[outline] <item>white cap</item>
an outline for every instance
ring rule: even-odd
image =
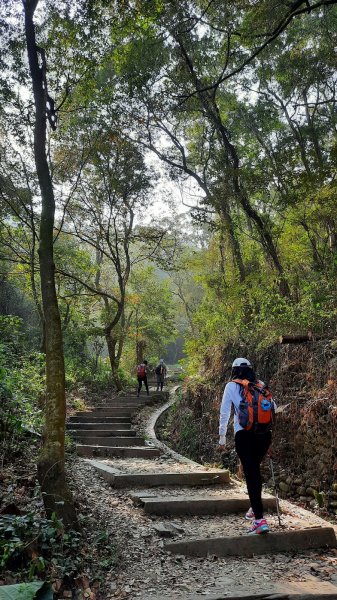
[[[160,359],[160,363],[163,363],[165,361],[162,359]]]
[[[232,366],[232,368],[237,367],[251,367],[251,363],[245,358],[236,358],[233,363]]]

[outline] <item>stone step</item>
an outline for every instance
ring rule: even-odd
[[[134,411],[144,407],[144,404],[140,403],[126,403],[128,404],[112,405],[98,405],[94,407],[88,407],[88,410],[97,411],[106,411],[110,410],[121,409],[129,411]]]
[[[101,404],[112,404],[115,402],[140,402],[142,403],[151,402],[152,398],[158,399],[159,398],[164,398],[165,396],[155,393],[157,392],[150,391],[150,395],[148,397],[145,392],[139,396],[134,395],[134,396],[131,395],[127,396],[123,396],[116,398],[110,398],[105,400],[101,400]]]
[[[102,402],[97,405],[94,406],[99,407],[112,407],[127,406],[131,406],[138,405],[143,406],[148,402],[151,397],[147,397],[146,399],[136,398],[127,398],[120,400],[121,399],[115,400],[109,400],[105,402]]]
[[[94,461],[93,465],[103,478],[115,487],[120,488],[135,486],[137,487],[142,486],[152,487],[159,486],[197,486],[220,484],[225,484],[229,482],[229,471],[205,471],[178,473],[174,472],[164,473],[148,473],[150,472],[138,473],[116,474],[116,471],[107,465]]]
[[[117,424],[127,423],[131,423],[131,417],[129,416],[125,417],[121,416],[114,416],[110,417],[98,416],[91,416],[78,414],[72,416],[68,418],[68,423],[70,424],[74,423],[101,424],[119,423]]]
[[[141,446],[145,446],[145,439],[142,437],[104,437],[92,435],[91,437],[81,436],[77,436],[75,441],[78,442],[79,441],[84,443],[90,446],[98,446],[119,447],[123,448],[124,447],[136,446],[137,447]]]
[[[98,422],[94,423],[88,422],[68,422],[66,426],[68,430],[85,431],[90,430],[101,431],[106,430],[111,432],[114,431],[123,430],[131,432],[131,422],[112,422],[104,423]]]
[[[108,417],[129,417],[129,419],[136,410],[132,408],[129,409],[125,408],[113,408],[108,410],[103,409],[92,411],[84,411],[74,416],[97,418]]]
[[[250,503],[249,499],[237,497],[227,498],[219,498],[212,496],[175,496],[177,497],[143,496],[142,497],[141,493],[133,496],[136,502],[142,505],[146,513],[164,516],[165,515],[219,515],[246,511],[250,508]],[[265,510],[276,510],[276,501],[274,497],[263,497],[263,503]]]
[[[79,456],[88,457],[105,457],[134,458],[139,458],[150,459],[159,457],[161,453],[159,449],[155,448],[141,447],[117,447],[97,446],[83,445],[77,444],[76,447]]]
[[[140,400],[135,401],[129,400],[130,401],[116,402],[101,403],[94,406],[92,406],[86,407],[91,410],[94,410],[99,409],[122,408],[140,409],[145,407],[146,406],[151,404],[150,400],[144,401],[138,401]]]
[[[95,429],[79,429],[69,430],[69,433],[75,438],[79,438],[79,437],[83,438],[95,436],[96,437],[121,437],[119,438],[128,437],[136,437],[136,431],[129,429],[113,429],[109,428],[105,429],[97,429],[102,426],[98,424]]]
[[[238,589],[238,585],[234,583],[223,585],[223,589],[214,589],[213,593],[202,596],[206,600],[337,600],[337,587],[329,582],[318,580],[317,582],[313,576],[310,580],[297,582],[280,580],[276,583],[267,582],[262,580],[259,585],[259,591],[254,592],[248,582],[241,582],[239,593]],[[172,595],[169,600],[201,600],[200,594],[189,594]],[[164,600],[160,594],[155,596],[151,596],[151,600]]]
[[[218,557],[237,556],[249,556],[285,552],[295,552],[328,547],[333,548],[337,548],[337,542],[335,533],[333,527],[316,527],[307,529],[271,532],[265,535],[246,535],[231,537],[186,540],[166,543],[165,549],[175,554],[179,554],[198,557],[205,557],[210,555],[214,555]]]

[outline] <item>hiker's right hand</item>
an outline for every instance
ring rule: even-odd
[[[225,450],[226,444],[226,439],[224,435],[221,435],[219,436],[218,449],[221,453],[222,452]]]

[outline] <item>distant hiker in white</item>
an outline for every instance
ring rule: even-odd
[[[267,522],[263,516],[262,493],[262,482],[260,465],[271,444],[273,424],[276,406],[269,391],[263,382],[257,379],[250,362],[244,358],[236,358],[232,365],[231,381],[226,386],[224,392],[220,410],[219,441],[219,449],[224,451],[226,443],[226,434],[232,406],[234,410],[234,422],[235,444],[236,451],[241,461],[246,480],[251,506],[245,517],[254,521],[248,533],[257,534],[267,533],[269,529]]]
[[[163,359],[160,359],[159,364],[156,366],[155,371],[157,382],[157,391],[161,390],[162,392],[165,381],[167,372],[167,368],[165,364]]]

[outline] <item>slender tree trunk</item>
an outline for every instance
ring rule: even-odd
[[[36,306],[39,318],[41,335],[40,342],[40,352],[44,354],[46,353],[45,332],[45,323],[44,319],[43,310],[39,298],[36,285],[35,276],[35,239],[33,245],[31,256],[30,273],[30,279],[33,298]]]
[[[223,149],[223,155],[224,171],[231,184],[233,196],[238,201],[246,215],[251,219],[258,231],[260,236],[262,245],[270,257],[279,276],[279,288],[282,295],[290,297],[290,292],[288,284],[285,278],[282,266],[271,233],[261,217],[250,203],[239,177],[240,165],[237,151],[230,139],[230,134],[223,122],[221,116],[214,94],[203,91],[203,86],[194,69],[194,66],[181,37],[173,31],[172,34],[178,44],[187,69],[196,91],[201,105],[207,118],[214,127],[220,144]]]
[[[242,256],[239,242],[237,238],[233,222],[229,210],[227,206],[223,205],[220,210],[220,217],[223,222],[228,235],[234,263],[238,269],[239,273],[240,282],[243,282],[245,278],[245,268]]]
[[[308,160],[307,155],[305,144],[300,127],[296,124],[292,120],[288,111],[287,106],[279,96],[274,92],[267,87],[268,92],[278,101],[279,105],[283,111],[289,126],[298,145],[303,165],[308,175],[312,174],[310,164]]]
[[[315,269],[320,270],[324,269],[324,261],[320,254],[315,235],[310,232],[310,229],[306,221],[303,219],[301,222],[302,227],[303,227],[307,234],[310,243],[312,248],[313,256],[313,261],[315,268]]]
[[[144,359],[144,353],[146,345],[146,342],[143,340],[138,340],[136,343],[136,351],[137,365],[143,363]]]
[[[116,337],[112,337],[110,331],[106,330],[105,336],[108,352],[112,374],[113,381],[118,391],[121,391],[123,388],[119,375],[118,370],[119,364],[116,355],[116,347],[118,340]]]
[[[128,327],[125,316],[125,312],[124,309],[122,314],[121,321],[121,331],[119,336],[118,337],[117,343],[116,358],[118,366],[119,367],[123,351],[126,335],[127,327]]]
[[[250,203],[249,199],[240,181],[239,174],[239,167],[240,169],[239,158],[236,149],[229,138],[229,134],[222,122],[218,108],[214,100],[209,98],[204,101],[204,95],[201,94],[203,105],[208,114],[210,120],[215,127],[218,134],[219,140],[223,147],[225,158],[225,169],[229,171],[229,178],[231,176],[234,195],[237,199],[248,218],[253,222],[259,233],[263,247],[271,259],[276,270],[279,276],[279,288],[282,295],[290,298],[290,292],[288,284],[284,276],[283,268],[280,261],[277,250],[270,232],[260,216]]]
[[[307,95],[304,91],[303,96],[303,100],[304,100],[306,116],[310,137],[314,147],[317,161],[318,169],[322,169],[324,165],[322,152],[320,146],[319,138],[314,123],[314,121],[310,113]]]
[[[43,447],[38,463],[38,476],[42,491],[45,508],[48,516],[55,512],[67,527],[77,527],[77,521],[71,494],[66,484],[64,447],[66,406],[65,397],[65,378],[61,322],[56,293],[54,274],[55,270],[53,254],[53,236],[55,205],[54,194],[46,152],[47,106],[49,99],[47,93],[44,54],[37,46],[33,18],[38,0],[23,0],[25,19],[25,30],[29,64],[32,81],[35,107],[34,148],[35,161],[42,200],[39,253],[42,301],[45,327],[46,367],[46,418]]]

